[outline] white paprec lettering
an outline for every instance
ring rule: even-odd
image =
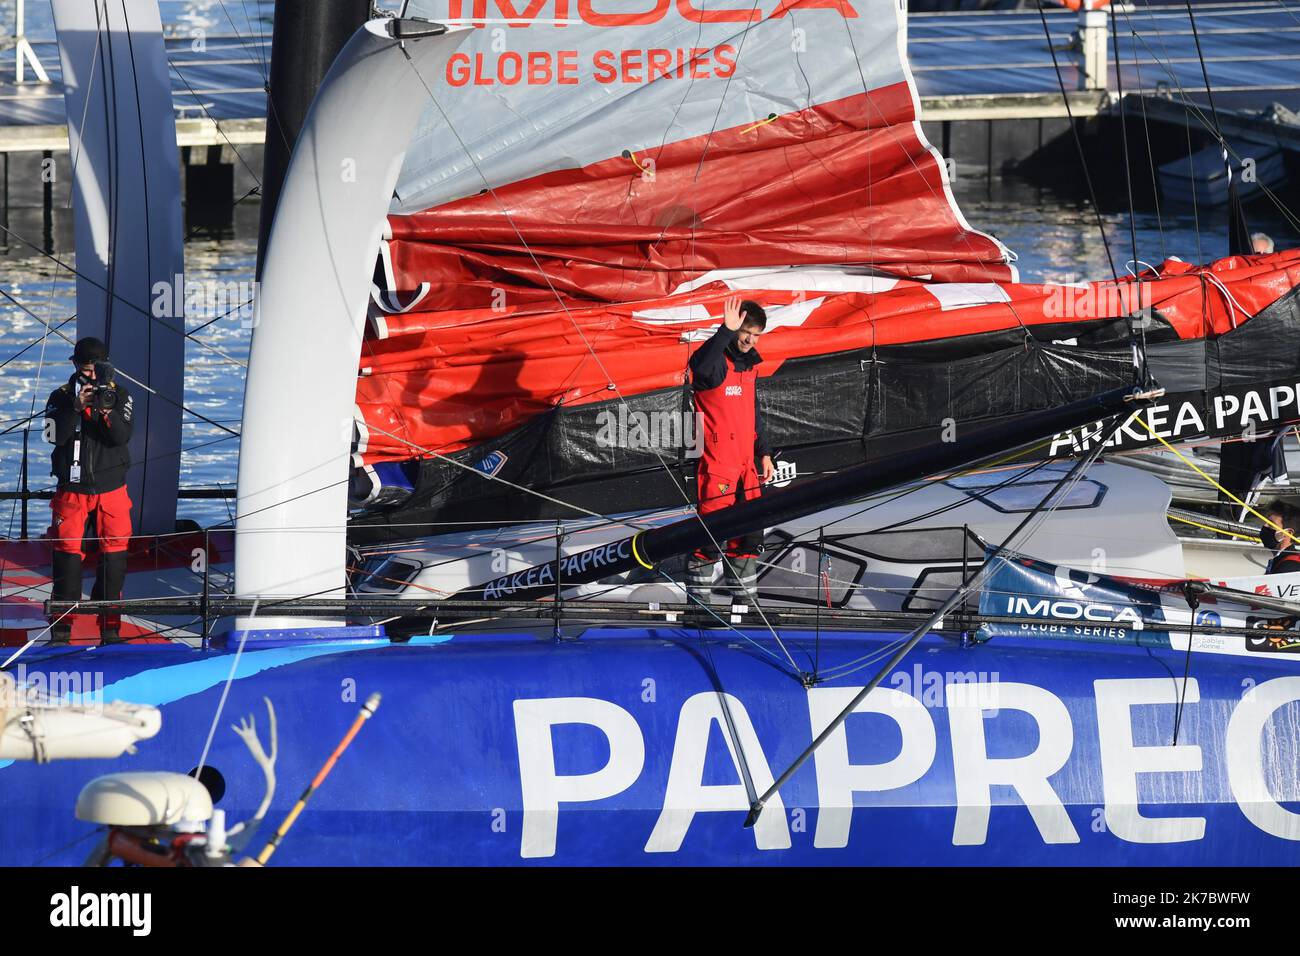
[[[855,792],[878,792],[906,786],[920,779],[932,767],[937,747],[935,727],[928,710],[913,697],[895,689],[877,687],[854,710],[853,714],[874,713],[886,715],[898,724],[903,739],[899,754],[887,762],[876,764],[850,764],[845,724],[841,724],[814,754],[819,803],[814,841],[816,848],[840,848],[848,845]],[[813,740],[817,738],[861,689],[848,688],[814,688],[807,691]]]
[[[1028,755],[1011,758],[989,758],[986,745],[984,708],[960,685],[947,685],[947,708],[951,729],[957,808],[952,845],[982,845],[986,842],[993,785],[1010,785],[1027,807],[1046,844],[1080,842],[1061,800],[1047,779],[1063,767],[1073,748],[1073,728],[1069,713],[1060,699],[1039,686],[1013,682],[998,682],[998,713],[1016,709],[1030,714],[1038,724],[1039,740],[1037,748]]]
[[[1300,701],[1300,677],[1283,677],[1263,682],[1248,690],[1232,713],[1226,732],[1225,749],[1230,787],[1234,798],[1252,824],[1269,834],[1287,840],[1300,841],[1300,814],[1282,807],[1279,800],[1297,800],[1295,776],[1274,773],[1272,790],[1263,759],[1265,733],[1274,714],[1282,707]],[[1280,750],[1280,740],[1269,741],[1268,749],[1275,754]],[[1290,721],[1291,736],[1294,732],[1295,714]]]
[[[516,700],[513,706],[518,749],[523,806],[521,858],[551,857],[555,855],[560,804],[596,801],[617,795],[634,783],[642,771],[645,760],[644,738],[639,726],[631,714],[616,704],[595,698],[572,697]],[[592,773],[560,776],[556,771],[552,731],[555,724],[587,723],[600,729],[609,740],[610,758],[604,767]]]
[[[1137,705],[1178,704],[1181,685],[1166,678],[1100,680],[1094,681],[1103,784],[1105,822],[1110,832],[1120,839],[1133,843],[1170,843],[1200,840],[1204,837],[1206,822],[1204,817],[1175,817],[1151,818],[1142,816],[1138,794],[1138,773],[1198,772],[1202,770],[1202,750],[1197,744],[1182,744],[1175,746],[1137,746],[1133,741],[1131,708]],[[1199,702],[1199,684],[1194,678],[1188,678],[1184,700],[1188,705]]]
[[[723,737],[738,775],[742,772],[717,692],[701,692],[687,699],[680,712],[663,808],[645,847],[647,853],[678,851],[695,816],[699,812],[746,811],[750,810],[750,798],[743,783],[727,785],[704,785],[702,781],[711,726],[716,722],[723,730]],[[739,744],[749,768],[753,785],[757,793],[765,792],[772,784],[774,779],[747,711],[737,698],[726,694],[727,705]],[[787,849],[792,846],[784,805],[778,793],[770,799],[754,827],[756,845],[759,850]]]

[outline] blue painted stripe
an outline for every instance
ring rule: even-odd
[[[120,700],[132,703],[160,707],[221,685],[231,676],[232,652],[174,665],[146,670],[114,682],[91,694],[71,695],[68,703]],[[245,652],[240,656],[233,680],[240,680],[274,668],[332,654],[356,652],[391,646],[388,642],[360,641],[355,642],[313,641],[295,646]],[[434,645],[451,641],[452,635],[414,637],[409,643],[415,645]],[[2,760],[0,770],[15,762]]]

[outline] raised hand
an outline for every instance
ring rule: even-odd
[[[729,298],[724,303],[724,323],[727,329],[734,332],[739,331],[743,323],[744,316],[741,310],[742,299],[738,296]]]

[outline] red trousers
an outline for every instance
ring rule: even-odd
[[[93,495],[64,491],[57,492],[51,502],[52,522],[50,533],[56,551],[78,554],[84,559],[82,545],[87,518],[95,514],[99,549],[104,553],[127,551],[132,530],[131,519],[132,503],[125,485],[119,488],[107,493]]]
[[[702,516],[761,496],[761,486],[753,462],[739,464],[713,461],[703,458],[697,467],[698,514]],[[732,558],[756,556],[761,548],[763,534],[755,533],[724,543],[727,556]],[[700,561],[719,560],[718,550],[710,546],[698,550],[695,557]]]

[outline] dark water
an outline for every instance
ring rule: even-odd
[[[1138,209],[1133,215],[1117,201],[1103,202],[1100,226],[1096,209],[1088,201],[1014,179],[994,180],[991,185],[977,175],[958,180],[953,192],[970,225],[994,234],[1019,255],[1017,264],[1024,282],[1110,279],[1113,269],[1123,276],[1135,256],[1132,232],[1136,231],[1136,259],[1157,264],[1172,255],[1190,262],[1205,262],[1228,255],[1227,219],[1225,210],[1196,210],[1189,206]],[[1266,198],[1247,207],[1251,231],[1264,231],[1274,238],[1278,248],[1300,246],[1300,236],[1285,214]],[[1282,197],[1277,201],[1285,205],[1289,197]]]
[[[18,351],[39,339],[46,322],[56,325],[75,311],[75,283],[68,270],[12,240],[7,250],[0,247],[0,287],[29,310],[24,311],[6,299],[0,306],[0,388],[0,490],[17,488],[22,442],[22,419],[41,410],[46,396],[70,374],[68,343],[56,336],[13,359]],[[971,226],[994,233],[1018,253],[1022,279],[1027,282],[1109,278],[1112,273],[1095,213],[1088,203],[1014,180],[987,180],[976,175],[959,181],[954,192]],[[217,318],[214,312],[203,310],[187,317],[187,328],[198,331],[186,346],[186,407],[238,431],[242,408],[244,369],[251,333],[236,316]],[[1201,261],[1227,254],[1224,214],[1165,209],[1140,211],[1133,217],[1140,259],[1159,262],[1166,254]],[[258,206],[246,203],[237,208],[233,235],[218,239],[196,236],[185,245],[188,278],[224,282],[253,280]],[[189,414],[185,417],[181,485],[192,488],[231,487],[236,480],[238,440]],[[1122,273],[1133,256],[1128,212],[1112,208],[1102,215],[1115,266]],[[1251,210],[1252,226],[1269,231],[1283,247],[1300,241],[1279,212],[1258,205]],[[38,423],[31,435],[30,484],[35,489],[52,487]],[[227,506],[219,501],[181,502],[180,513],[208,525],[228,518]],[[14,210],[10,228],[39,244],[42,227],[40,210]],[[67,214],[60,211],[53,233],[58,255],[71,264],[73,240]],[[0,534],[17,537],[20,525],[18,505],[4,501],[0,506]],[[29,532],[38,535],[48,523],[48,507],[42,502],[30,504]],[[72,339],[75,322],[62,330]]]

